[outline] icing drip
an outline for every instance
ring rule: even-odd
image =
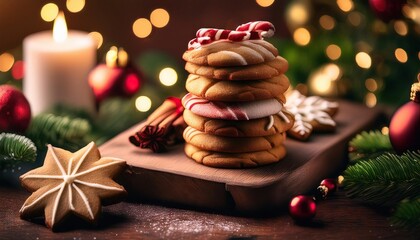
[[[271,115],[267,118],[269,118],[269,122],[265,128],[266,132],[267,131],[273,127],[274,123],[274,119],[273,115]]]
[[[274,125],[274,119],[273,115],[270,115],[269,118],[269,122],[265,128],[266,132],[267,131],[273,127]],[[288,123],[290,123],[290,121],[288,117],[281,111],[276,114],[285,122]]]
[[[290,123],[290,121],[288,117],[282,112],[284,111],[280,111],[278,114],[282,119],[284,122],[289,123]]]

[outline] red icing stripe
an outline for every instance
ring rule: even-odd
[[[265,37],[272,37],[270,36],[274,35],[275,29],[274,25],[271,23],[267,21],[257,21],[253,22],[249,22],[241,25],[236,28],[236,31],[255,31],[261,33],[262,36]]]
[[[245,111],[242,109],[235,103],[229,103],[229,104],[222,102],[212,102],[205,99],[200,98],[190,93],[187,93],[182,100],[182,102],[185,108],[197,114],[205,117],[222,119],[233,120],[247,120],[249,119]]]

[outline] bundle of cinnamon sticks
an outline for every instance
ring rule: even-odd
[[[181,99],[174,97],[168,97],[147,119],[140,129],[133,135],[129,137],[129,141],[136,146],[144,149],[148,148],[155,152],[163,152],[167,150],[169,146],[170,146],[183,141],[182,134],[186,126],[183,117],[184,106],[182,106]]]

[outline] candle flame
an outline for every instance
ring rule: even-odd
[[[64,14],[61,10],[54,21],[53,32],[53,39],[57,42],[62,42],[66,40],[67,38],[68,31],[67,30],[67,25],[65,19]]]

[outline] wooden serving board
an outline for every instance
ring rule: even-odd
[[[362,130],[373,126],[381,115],[381,111],[377,109],[371,109],[358,104],[341,101],[339,112],[336,116],[337,128],[335,133],[313,134],[306,143],[290,139],[286,139],[287,157],[275,164],[252,169],[220,169],[203,166],[185,156],[183,150],[183,144],[174,147],[167,153],[156,154],[149,151],[140,149],[130,144],[127,138],[140,128],[140,124],[129,129],[104,144],[100,148],[102,156],[118,157],[127,161],[129,167],[122,177],[122,181],[128,192],[131,199],[173,204],[197,208],[239,212],[248,214],[261,213],[284,207],[293,196],[306,193],[316,188],[321,180],[340,170],[345,166],[347,153],[347,143],[356,134]]]

